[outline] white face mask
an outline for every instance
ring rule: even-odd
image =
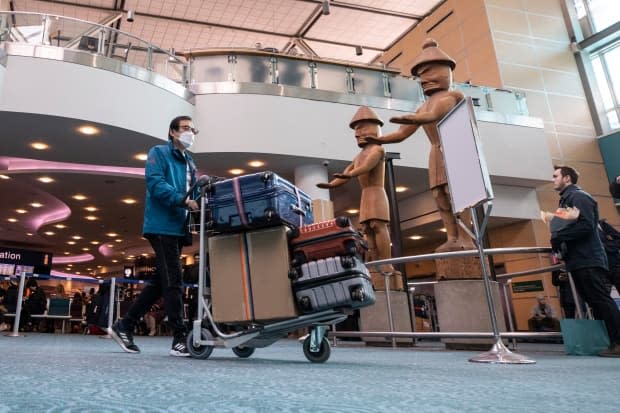
[[[192,132],[188,131],[184,131],[179,137],[179,140],[185,149],[188,149],[194,144],[195,136]]]

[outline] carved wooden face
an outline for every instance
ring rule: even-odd
[[[447,90],[449,89],[452,83],[452,70],[447,64],[440,62],[431,62],[420,67],[417,72],[419,78],[425,95],[429,96],[438,91]]]
[[[355,137],[357,141],[358,146],[361,147],[366,146],[367,142],[365,138],[370,137],[376,137],[380,136],[380,127],[378,123],[371,121],[363,120],[358,122],[354,125]]]

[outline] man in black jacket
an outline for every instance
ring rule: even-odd
[[[620,176],[617,176],[610,184],[609,188],[610,192],[614,198],[620,198]]]
[[[561,208],[574,207],[579,210],[578,218],[556,232],[552,233],[551,244],[553,249],[560,252],[565,263],[567,271],[571,273],[578,293],[592,308],[596,319],[604,320],[608,332],[611,344],[609,349],[601,351],[598,355],[606,357],[620,357],[620,311],[608,293],[604,282],[607,275],[608,265],[607,258],[602,244],[599,238],[597,225],[599,217],[597,204],[593,197],[576,185],[579,174],[574,168],[566,166],[555,166],[552,180],[554,190],[559,191],[560,197],[559,205]]]

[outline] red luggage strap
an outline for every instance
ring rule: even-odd
[[[241,190],[240,186],[239,177],[235,177],[232,179],[233,191],[234,191],[235,203],[240,219],[241,223],[244,227],[249,227],[249,225],[245,211],[243,203]]]

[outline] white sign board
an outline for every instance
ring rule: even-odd
[[[493,198],[492,190],[486,164],[482,152],[471,98],[467,97],[458,103],[438,124],[438,129],[444,158],[447,177],[452,203],[453,212],[457,214],[467,209],[478,205]]]

